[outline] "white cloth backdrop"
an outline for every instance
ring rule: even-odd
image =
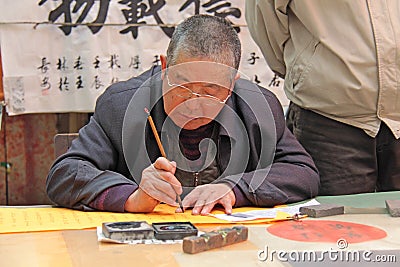
[[[247,28],[244,16],[244,0],[148,0],[144,1],[112,0],[1,0],[0,17],[0,43],[4,76],[3,79],[8,115],[15,115],[29,113],[56,112],[92,112],[97,97],[113,82],[127,79],[139,74],[154,64],[159,64],[159,55],[165,53],[174,26],[191,15],[201,13],[226,17],[240,28],[239,36],[242,42],[242,58],[240,71],[250,79],[275,92],[284,107],[288,102],[282,90],[283,80],[275,77],[268,67],[260,51],[251,38]]]

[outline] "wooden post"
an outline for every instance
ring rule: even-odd
[[[0,101],[3,101],[4,100],[4,96],[3,81],[3,76],[2,65],[1,50],[0,53]]]
[[[5,140],[5,132],[3,126],[0,132],[0,205],[6,205],[7,203],[6,172],[7,171],[6,164]],[[4,100],[3,81],[2,61],[1,56],[1,50],[0,53],[0,102]],[[6,114],[2,114],[2,126]]]

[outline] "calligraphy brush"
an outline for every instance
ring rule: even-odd
[[[157,131],[153,120],[151,115],[148,109],[144,107],[144,111],[148,114],[148,120],[151,127],[153,133],[156,139],[156,141],[162,156],[165,158],[167,158],[166,154],[164,149]],[[176,193],[177,198],[180,209],[181,207],[182,212],[184,212],[184,210],[182,202],[180,195]]]

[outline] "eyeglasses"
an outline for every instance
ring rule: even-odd
[[[207,94],[201,94],[194,92],[190,89],[182,85],[177,84],[173,83],[170,82],[168,74],[166,72],[165,76],[166,76],[168,86],[173,87],[177,87],[183,89],[183,90],[177,92],[175,95],[182,98],[186,100],[190,99],[194,97],[204,98],[212,101],[205,101],[204,104],[209,106],[221,104],[225,104],[228,99],[230,95],[230,94],[223,100],[215,96]]]

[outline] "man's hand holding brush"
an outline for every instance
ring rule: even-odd
[[[182,194],[182,187],[175,175],[176,167],[176,163],[163,157],[160,157],[151,165],[142,171],[142,178],[139,187],[129,198],[125,204],[125,210],[129,212],[150,212],[154,210],[155,206],[162,202],[176,207],[176,196]]]

